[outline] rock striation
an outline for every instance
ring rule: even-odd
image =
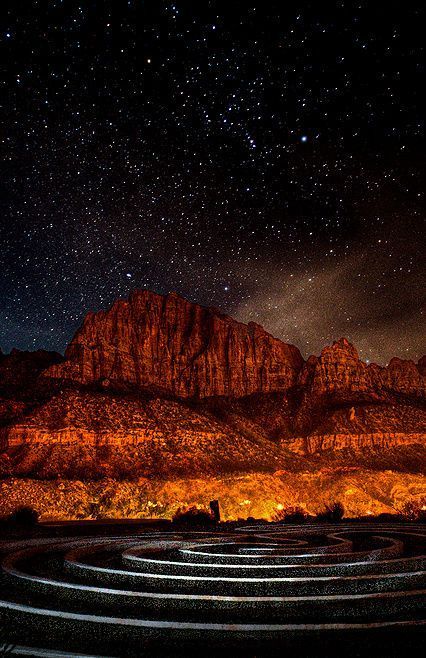
[[[285,446],[291,450],[301,455],[307,455],[329,451],[344,450],[359,451],[367,448],[385,450],[389,448],[410,445],[424,445],[426,438],[426,433],[397,433],[382,432],[378,433],[358,434],[344,434],[324,435],[318,436],[314,435],[304,438],[297,438],[285,443]]]
[[[424,402],[426,398],[426,378],[422,373],[421,360],[417,366],[413,361],[393,358],[387,367],[381,367],[375,364],[367,364],[361,361],[355,347],[344,338],[343,338],[324,348],[319,357],[311,356],[305,364],[299,374],[298,383],[303,396],[296,417],[296,427],[302,431],[309,431],[318,421],[324,410],[333,406],[372,403],[391,403],[396,400],[400,402],[406,399],[413,401]]]
[[[273,337],[256,323],[242,324],[214,309],[193,304],[173,293],[163,296],[147,291],[135,291],[127,301],[119,300],[107,311],[89,313],[66,351],[66,362],[52,367],[45,373],[46,377],[71,381],[81,384],[100,384],[104,387],[115,388],[126,386],[137,388],[154,388],[166,391],[182,398],[218,396],[241,397],[260,392],[286,391],[294,387],[303,364],[303,359],[298,349]]]
[[[0,459],[0,475],[16,475],[46,478],[65,477],[90,479],[100,477],[152,477],[189,476],[254,470],[267,471],[282,463],[283,452],[277,444],[258,434],[256,440],[236,431],[225,421],[180,400],[143,396],[65,389],[13,423],[0,428],[0,452],[5,450],[6,456]]]
[[[305,362],[298,349],[275,338],[255,323],[242,324],[214,309],[193,304],[173,293],[163,296],[147,291],[136,291],[126,300],[119,300],[108,310],[88,314],[66,350],[65,358],[50,352],[0,354],[0,454],[0,473],[45,477],[74,473],[76,466],[89,478],[94,474],[126,476],[208,473],[293,468],[294,460],[316,459],[317,454],[353,452],[356,464],[368,448],[379,453],[381,466],[418,469],[426,436],[426,357],[416,363],[395,358],[385,367],[362,362],[355,347],[342,337]]]

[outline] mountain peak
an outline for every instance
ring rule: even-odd
[[[180,397],[201,397],[222,396],[241,397],[255,393],[286,391],[294,386],[304,361],[298,349],[273,337],[258,325],[238,322],[220,311],[194,304],[174,293],[163,296],[148,290],[136,290],[125,300],[117,300],[109,310],[88,314],[65,352],[67,361],[46,371],[46,377],[72,380],[77,383],[92,384],[108,381],[110,386],[118,385],[139,389],[155,386]]]
[[[341,337],[341,338],[333,342],[331,346],[327,346],[322,350],[320,358],[322,360],[326,359],[331,360],[343,360],[348,359],[358,361],[359,359],[359,355],[357,350],[354,345],[349,342],[345,337]]]
[[[416,396],[424,394],[423,361],[417,366],[412,362],[398,360],[387,368],[368,366],[360,360],[357,350],[347,338],[343,337],[323,349],[319,357],[313,357],[305,363],[297,347],[275,338],[255,322],[243,324],[214,308],[192,303],[175,293],[163,295],[144,289],[133,291],[127,300],[118,300],[107,310],[88,314],[67,349],[65,362],[48,368],[42,376],[64,382],[68,380],[76,384],[106,386],[111,390],[161,390],[168,394],[184,398],[230,397],[239,398],[253,394],[286,393],[292,389],[311,386],[318,398],[340,390],[339,396],[346,400],[356,390],[358,397],[378,399],[378,390],[399,390]]]

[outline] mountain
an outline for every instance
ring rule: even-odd
[[[117,300],[109,310],[88,314],[66,350],[64,361],[44,370],[43,378],[82,385],[95,385],[112,390],[155,390],[183,398],[203,398],[219,396],[239,398],[254,394],[280,392],[302,396],[300,419],[306,413],[310,415],[312,408],[323,404],[391,401],[395,395],[424,401],[426,397],[425,357],[417,363],[394,358],[387,367],[362,363],[355,348],[344,337],[324,349],[319,357],[311,356],[305,363],[298,349],[275,338],[255,323],[239,323],[215,309],[192,304],[174,293],[163,296],[145,290],[135,292],[126,300]]]
[[[59,353],[43,350],[39,350],[32,352],[14,349],[6,356],[0,349],[0,395],[15,396],[24,395],[31,396],[35,395],[35,389],[39,375],[50,366],[62,362],[63,358]]]
[[[297,348],[274,338],[254,322],[247,325],[237,322],[217,310],[192,304],[173,293],[163,296],[147,291],[136,291],[125,301],[120,299],[107,312],[89,313],[67,349],[65,363],[52,367],[46,372],[46,376],[86,384],[98,383],[105,388],[138,388],[154,387],[183,398],[218,396],[240,397],[259,392],[287,391],[294,386],[303,363],[302,356]]]
[[[332,472],[348,468],[379,472],[422,473],[426,455],[426,356],[416,363],[395,358],[385,367],[362,362],[355,347],[342,338],[305,361],[296,347],[276,339],[255,323],[241,324],[217,310],[193,304],[173,293],[163,296],[147,291],[136,291],[126,300],[117,300],[109,310],[88,314],[64,354],[41,351],[30,353],[13,350],[10,355],[0,355],[0,475],[48,479],[150,478],[156,481],[171,478],[207,478],[255,473],[298,473]]]
[[[412,361],[393,358],[387,367],[381,367],[375,364],[366,364],[361,361],[355,347],[348,342],[344,337],[323,349],[319,357],[311,356],[304,365],[298,377],[298,385],[303,392],[300,406],[297,411],[296,426],[302,433],[308,432],[323,420],[326,410],[356,405],[363,406],[369,404],[384,406],[408,404],[423,408],[426,400],[426,378],[422,372],[421,359],[417,365]],[[381,429],[394,429],[393,422],[388,417]],[[356,413],[352,411],[353,419]]]

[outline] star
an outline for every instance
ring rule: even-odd
[[[139,286],[161,293],[174,291],[192,301],[217,308],[241,321],[256,321],[277,336],[313,354],[351,329],[351,338],[363,356],[383,364],[393,356],[418,359],[423,350],[422,318],[418,300],[422,298],[422,242],[420,236],[423,170],[419,155],[423,140],[420,104],[422,49],[418,9],[404,7],[404,30],[400,30],[401,12],[392,2],[380,16],[363,0],[358,5],[347,3],[328,21],[318,3],[299,3],[298,12],[282,3],[264,3],[255,8],[228,4],[218,15],[213,3],[166,5],[159,3],[116,3],[99,18],[81,4],[56,2],[54,12],[43,4],[36,22],[29,3],[13,3],[2,37],[9,70],[3,81],[4,113],[3,147],[8,164],[2,179],[3,204],[7,207],[8,222],[0,222],[0,348],[47,348],[63,351],[88,309],[106,308]],[[94,29],[103,38],[93,40]]]

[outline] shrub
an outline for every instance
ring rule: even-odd
[[[23,506],[14,511],[8,518],[8,522],[14,525],[27,526],[32,526],[37,525],[39,513],[30,506]]]
[[[195,505],[185,510],[178,508],[172,519],[172,523],[176,525],[188,527],[201,526],[210,526],[215,525],[215,520],[212,514],[205,509],[198,509]]]
[[[411,500],[405,503],[401,509],[401,514],[404,520],[413,521],[426,522],[426,499],[423,498],[419,500]]]
[[[335,523],[339,523],[342,519],[344,515],[344,508],[341,502],[336,502],[330,506],[326,506],[325,510],[317,514],[317,520],[324,522]]]
[[[307,512],[301,507],[295,506],[296,507],[291,507],[280,510],[276,510],[272,518],[273,521],[281,523],[300,524],[305,522],[308,516]]]

